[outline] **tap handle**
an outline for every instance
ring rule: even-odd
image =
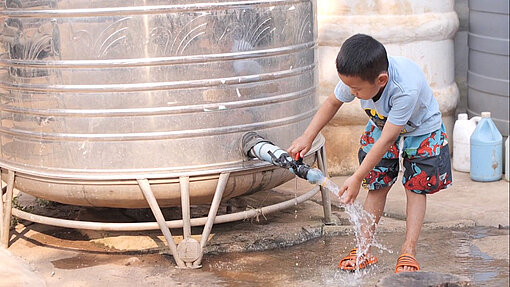
[[[300,155],[300,153],[297,153],[294,158],[295,161],[297,165],[303,165],[304,163],[303,164],[303,159]]]

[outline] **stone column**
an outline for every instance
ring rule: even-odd
[[[455,82],[454,63],[454,45],[453,38],[459,26],[458,18],[454,8],[454,0],[433,0],[423,1],[401,0],[318,0],[319,46],[319,64],[320,78],[319,97],[322,102],[333,90],[338,81],[335,65],[336,56],[342,43],[349,37],[357,33],[369,34],[384,44],[389,55],[408,57],[421,66],[438,102],[448,134],[451,138],[459,92]],[[353,173],[358,166],[357,153],[359,146],[359,138],[368,119],[361,109],[359,102],[356,100],[343,106],[340,111],[322,131],[327,140],[326,145],[329,173],[333,175],[343,175]]]

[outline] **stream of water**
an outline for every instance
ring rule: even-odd
[[[363,254],[371,254],[371,247],[375,247],[393,254],[391,250],[387,248],[377,241],[375,231],[375,226],[376,224],[374,215],[364,210],[363,206],[359,201],[355,200],[353,204],[341,204],[341,205],[347,214],[353,229],[356,241],[357,255],[356,262],[361,262]],[[338,198],[340,189],[337,184],[325,177],[322,181],[320,185],[327,189]],[[360,270],[358,264],[356,267],[353,278],[349,278],[348,282],[343,282],[351,286],[357,286],[362,278],[366,274],[365,270]]]

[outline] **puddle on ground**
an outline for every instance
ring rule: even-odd
[[[224,254],[204,257],[203,270],[212,272],[221,277],[232,286],[257,286],[268,284],[272,286],[374,286],[378,280],[393,273],[400,247],[404,239],[404,233],[386,233],[378,234],[379,242],[389,249],[394,253],[374,251],[379,258],[379,263],[375,266],[368,268],[360,275],[350,272],[338,270],[337,265],[339,260],[348,253],[354,243],[353,237],[325,237],[292,247],[261,252]],[[475,286],[509,286],[509,270],[508,261],[492,259],[472,244],[472,240],[476,238],[494,235],[508,234],[508,230],[502,230],[483,228],[477,228],[466,230],[440,230],[422,231],[418,245],[418,253],[417,258],[423,270],[465,276],[472,280]]]
[[[172,257],[166,254],[133,252],[126,253],[113,250],[107,250],[89,242],[71,230],[64,229],[59,232],[46,230],[52,237],[39,238],[44,243],[23,248],[14,253],[34,252],[33,248],[39,246],[63,251],[63,256],[54,257],[50,264],[50,270],[41,259],[31,263],[36,269],[43,270],[45,279],[63,286],[72,286],[73,279],[88,282],[90,274],[103,271],[112,273],[111,277],[122,286],[131,286],[132,283],[151,282],[156,286],[178,283],[183,286],[208,286],[212,281],[214,286],[373,286],[378,280],[393,273],[400,247],[404,239],[404,233],[377,233],[378,242],[394,252],[373,250],[379,261],[376,265],[365,270],[360,274],[337,270],[338,261],[347,254],[355,243],[354,236],[323,237],[292,247],[256,252],[209,254],[204,255],[202,270],[181,270],[176,268]],[[472,228],[452,230],[427,230],[422,232],[418,245],[417,258],[423,270],[464,276],[469,278],[475,286],[509,286],[509,269],[508,260],[493,259],[481,251],[473,244],[473,240],[491,236],[508,235],[510,231],[493,228]],[[122,270],[139,279],[128,278],[125,274],[118,278]],[[49,247],[44,242],[58,240],[58,244]],[[52,277],[55,272],[59,277]],[[82,286],[95,286],[91,284]]]

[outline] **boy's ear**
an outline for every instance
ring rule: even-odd
[[[389,79],[388,74],[387,72],[382,72],[384,73],[380,73],[376,79],[376,84],[380,86],[385,86]]]

